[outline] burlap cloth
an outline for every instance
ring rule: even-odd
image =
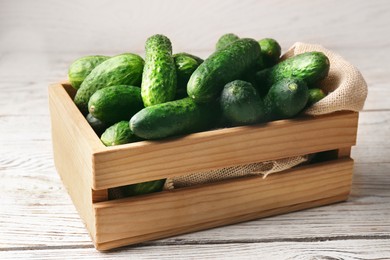
[[[362,110],[367,94],[367,84],[359,71],[351,64],[345,60],[339,55],[319,45],[309,44],[297,42],[282,56],[282,60],[301,53],[315,51],[323,52],[329,59],[330,63],[330,68],[328,76],[319,83],[318,87],[322,89],[327,95],[327,96],[302,112],[303,114],[310,115],[321,115],[341,110],[358,111]],[[265,178],[269,174],[279,172],[293,167],[308,161],[309,155],[304,155],[272,161],[254,163],[225,168],[179,176],[167,179],[164,189],[171,189],[191,186],[200,184],[211,183],[239,177],[255,175],[261,175]]]

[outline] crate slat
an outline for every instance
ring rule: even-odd
[[[356,141],[358,114],[351,112],[342,112],[334,114],[316,117],[308,117],[290,120],[282,120],[254,126],[247,126],[222,129],[192,134],[179,138],[175,138],[168,141],[148,141],[130,144],[100,152],[94,153],[95,169],[95,179],[94,188],[99,189],[114,187],[126,184],[138,183],[153,180],[232,166],[278,159],[352,146]]]
[[[289,170],[284,173],[275,174],[263,179],[259,176],[227,181],[223,183],[204,185],[197,187],[182,189],[134,198],[95,203],[97,232],[95,242],[98,249],[104,250],[123,245],[137,243],[147,240],[170,236],[243,221],[331,203],[347,199],[351,187],[353,162],[350,158],[337,160],[304,166]]]
[[[57,85],[49,87],[49,104],[51,119],[52,137],[54,160],[56,168],[78,212],[84,221],[92,237],[95,236],[95,218],[92,203],[92,194],[91,190],[92,180],[92,146],[88,140],[88,136],[92,136],[88,129],[78,128],[76,121],[80,122],[85,119],[78,117],[72,109],[72,105],[69,104],[69,97],[65,90]]]

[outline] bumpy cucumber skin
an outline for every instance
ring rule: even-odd
[[[249,69],[255,66],[260,56],[260,47],[257,41],[252,39],[244,38],[235,41],[226,47],[215,52],[204,61],[194,72],[191,76],[187,86],[187,92],[189,97],[200,103],[205,102],[210,102],[219,96],[225,84],[239,78],[245,72]]]
[[[264,68],[272,67],[273,66],[278,62],[281,55],[281,47],[277,41],[271,38],[264,38],[259,41],[259,45],[260,45]]]
[[[145,64],[142,77],[141,94],[145,107],[154,105],[170,101],[174,99],[176,94],[177,77],[175,64],[172,55],[172,46],[170,41],[165,35],[154,35],[147,39],[145,46]]]
[[[250,83],[243,81],[239,80],[235,80],[235,81],[228,83],[224,88],[221,95],[220,102],[222,114],[225,119],[232,125],[242,125],[253,124],[259,122],[264,118],[265,114],[264,105],[262,100],[260,96],[257,92],[255,88]]]
[[[174,60],[176,68],[177,76],[177,90],[176,99],[183,98],[187,96],[186,89],[187,84],[192,74],[196,69],[203,61],[202,59],[193,55],[186,53],[178,53],[173,55]]]
[[[89,113],[86,117],[87,122],[88,122],[98,136],[100,137],[102,133],[106,130],[107,126],[107,124],[98,119],[94,117],[90,114]]]
[[[307,85],[304,81],[294,78],[287,78],[279,81],[272,86],[264,99],[265,109],[266,107],[267,120],[273,120],[290,118],[296,115],[306,106],[308,99],[309,94]]]
[[[217,51],[224,48],[233,42],[239,39],[240,38],[236,35],[232,33],[228,33],[223,35],[222,35],[218,40],[215,47]]]
[[[322,52],[308,52],[299,54],[283,61],[270,68],[261,71],[256,74],[256,80],[258,84],[259,88],[264,88],[261,92],[266,91],[275,83],[283,79],[288,78],[295,78],[304,81],[309,87],[315,83],[325,78],[328,74],[330,65],[329,60]]]
[[[134,142],[142,140],[141,139],[134,135],[132,131],[130,130],[128,121],[121,121],[107,128],[101,136],[101,140],[105,146],[111,146],[129,143]]]
[[[114,85],[125,85],[140,86],[144,62],[142,58],[138,55],[130,53],[127,53],[115,56],[103,62],[94,68],[90,74],[85,79],[76,93],[74,100],[75,103],[83,114],[87,114],[88,110],[88,102],[90,98],[97,90]]]
[[[141,96],[141,91],[139,87],[122,85],[113,86],[101,89],[96,91],[91,97],[88,104],[89,113],[90,113],[96,118],[100,120],[109,124],[113,124],[120,121],[125,120],[129,120],[133,115],[139,111],[144,107]]]
[[[73,88],[78,89],[84,80],[96,66],[108,59],[111,57],[107,56],[97,55],[92,55],[90,56],[85,56],[78,59],[73,62],[70,66],[68,70],[68,78]]]
[[[146,139],[159,139],[171,136],[201,131],[209,129],[213,126],[220,114],[219,108],[215,103],[201,104],[196,103],[193,99],[188,97],[186,98],[164,103],[144,108],[132,117],[130,121],[130,128],[136,136]]]

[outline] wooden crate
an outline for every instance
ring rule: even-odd
[[[56,168],[91,236],[97,250],[106,250],[126,245],[254,219],[314,207],[346,200],[350,192],[353,169],[353,161],[350,157],[350,150],[356,141],[358,113],[352,112],[341,112],[315,117],[302,117],[291,120],[283,120],[252,126],[246,126],[213,130],[160,141],[145,141],[112,147],[104,146],[72,101],[75,92],[68,83],[49,86],[49,99],[51,115],[53,148]],[[135,197],[116,200],[108,200],[108,189],[125,185],[237,165],[278,159],[325,151],[329,151],[327,160],[297,167],[271,175],[265,179],[258,177],[248,177]]]

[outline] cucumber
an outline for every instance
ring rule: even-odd
[[[110,200],[114,199],[118,199],[135,196],[158,192],[162,191],[165,183],[166,179],[162,179],[160,180],[150,181],[141,183],[133,184],[115,188],[108,189],[108,196]]]
[[[307,105],[307,107],[311,106],[315,103],[319,101],[325,97],[326,95],[321,89],[317,88],[311,88],[313,89],[309,89],[309,95]]]
[[[260,89],[260,92],[266,92],[274,84],[283,79],[288,78],[295,78],[303,81],[309,86],[310,86],[325,78],[328,74],[330,65],[329,60],[322,52],[308,52],[299,54],[283,61],[270,68],[261,71],[256,74],[256,82]]]
[[[187,86],[187,90],[188,96],[192,98],[197,102],[210,102],[219,96],[225,84],[237,79],[245,72],[249,69],[255,66],[260,56],[260,47],[257,41],[252,39],[244,38],[235,41],[224,48],[215,52],[204,61],[194,72],[191,76]]]
[[[220,102],[221,107],[222,115],[231,125],[244,125],[257,123],[263,119],[265,115],[264,105],[261,98],[254,87],[250,83],[243,81],[239,80],[235,80],[235,81],[228,83],[224,88],[221,95]]]
[[[176,69],[173,57],[172,56],[172,46],[170,41],[166,36],[156,34],[147,39],[145,46],[145,65],[142,78],[141,93],[145,107],[154,105],[170,101],[174,99],[176,94],[176,88],[177,80]]]
[[[189,54],[191,53],[182,52],[181,53],[177,53],[173,55],[173,59],[174,57],[176,67],[178,67],[178,62],[176,61],[178,57],[183,58],[185,64],[185,62],[186,58],[190,58],[195,60],[198,64],[201,64],[204,60],[201,58],[195,55]],[[181,61],[180,59],[177,61]],[[180,62],[179,63],[180,65]]]
[[[240,38],[236,35],[232,33],[229,33],[222,35],[218,40],[215,47],[216,50],[219,50],[224,48],[233,42],[239,39]]]
[[[125,192],[126,196],[134,196],[152,193],[154,192],[158,192],[162,191],[166,179],[162,179],[160,180],[150,181],[136,184],[128,185],[125,188]]]
[[[264,99],[265,109],[266,107],[267,120],[273,120],[290,118],[296,115],[306,106],[308,99],[309,94],[307,86],[305,82],[299,79],[293,78],[287,78],[281,80],[273,85]]]
[[[281,53],[281,47],[277,41],[271,38],[264,38],[259,41],[259,43],[261,50],[262,57],[264,68],[266,68],[271,67],[278,63]]]
[[[91,97],[88,104],[89,113],[94,117],[100,120],[109,124],[113,124],[120,121],[125,120],[130,120],[130,118],[144,107],[141,96],[141,91],[139,87],[130,86],[122,85],[113,86],[101,89],[96,91]]]
[[[130,121],[130,128],[136,136],[146,139],[159,139],[171,136],[190,133],[210,129],[214,124],[219,116],[219,108],[215,103],[199,104],[192,99],[188,97],[186,98],[164,103],[144,108],[132,117]]]
[[[74,101],[75,103],[83,114],[87,114],[88,110],[88,102],[90,98],[97,90],[114,85],[125,85],[140,86],[144,62],[142,58],[138,55],[129,53],[125,53],[108,59],[95,67],[82,83],[75,96]]]
[[[89,124],[98,136],[100,137],[102,133],[106,130],[107,126],[107,124],[98,119],[94,117],[90,114],[89,113],[86,117],[86,119]]]
[[[142,140],[141,139],[134,135],[132,131],[130,130],[128,121],[121,121],[106,129],[100,138],[104,145],[109,146],[124,144],[134,142]]]
[[[178,53],[173,55],[174,60],[177,74],[177,88],[176,99],[180,99],[185,97],[187,96],[186,89],[187,84],[190,77],[195,70],[203,61],[202,59],[193,55],[186,53]]]
[[[109,58],[111,57],[106,56],[98,55],[95,55],[91,56],[85,56],[78,59],[73,62],[70,66],[68,70],[68,78],[71,85],[71,86],[77,90],[80,86],[81,84],[84,80],[97,65],[98,65]]]

